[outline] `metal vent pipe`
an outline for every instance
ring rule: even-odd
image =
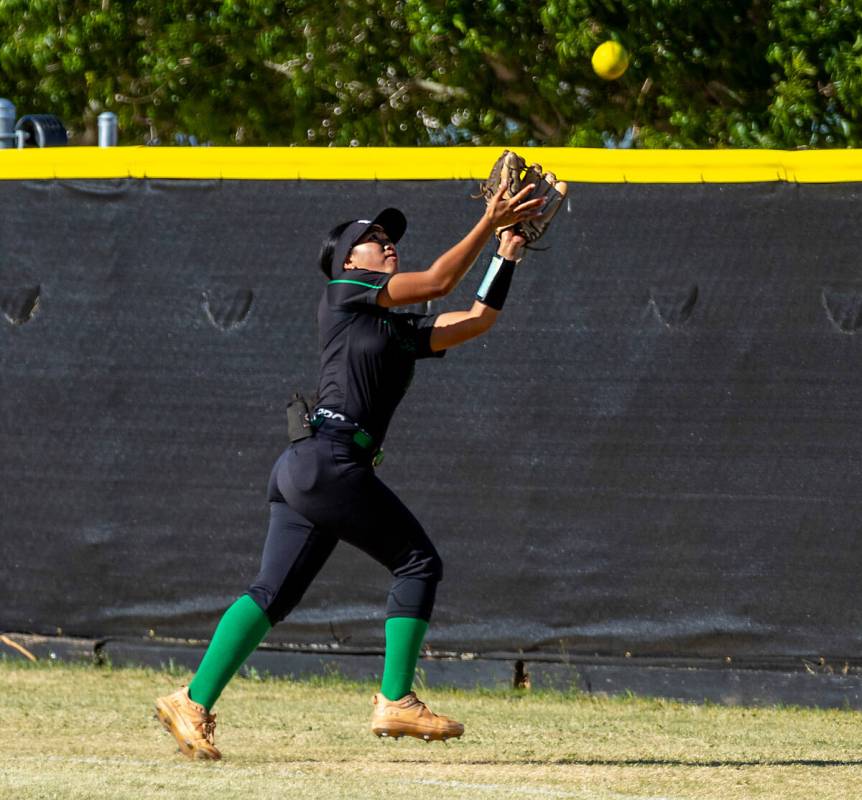
[[[4,98],[0,98],[0,149],[12,149],[16,147],[16,143],[17,137],[15,132],[16,108],[12,102]]]
[[[109,112],[101,112],[98,117],[98,147],[113,147],[117,146],[118,140],[118,123],[116,114]]]

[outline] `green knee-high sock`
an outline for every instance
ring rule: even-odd
[[[428,627],[428,621],[414,618],[394,617],[387,620],[385,626],[385,634],[386,644],[384,670],[381,688],[381,693],[390,700],[399,700],[411,691],[419,652]]]
[[[228,608],[215,630],[211,642],[189,687],[189,697],[210,710],[231,678],[260,643],[272,626],[264,612],[250,596],[244,594]]]

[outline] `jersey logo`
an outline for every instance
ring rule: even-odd
[[[415,324],[413,319],[405,316],[400,319],[398,313],[389,315],[389,318],[384,319],[384,324],[389,332],[391,337],[402,352],[410,354],[415,354],[417,349],[415,338],[409,335],[401,326],[407,326],[415,330]]]
[[[316,417],[323,417],[327,419],[347,422],[347,418],[342,414],[338,412],[333,412],[332,410],[325,408],[318,408],[313,415]]]

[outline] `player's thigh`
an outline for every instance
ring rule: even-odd
[[[442,571],[442,564],[436,549],[419,521],[394,492],[375,476],[365,484],[361,502],[357,503],[354,514],[339,533],[340,538],[363,551],[396,574],[411,571],[438,578]]]
[[[269,528],[263,550],[259,572],[247,592],[265,611],[273,624],[284,617],[297,604],[332,552],[337,543],[337,538],[316,527],[302,515],[282,502],[271,502]]]

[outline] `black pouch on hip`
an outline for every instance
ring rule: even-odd
[[[291,400],[288,405],[286,411],[288,423],[288,437],[290,442],[294,443],[313,436],[315,431],[310,422],[310,405],[307,398],[300,393],[294,393]]]

